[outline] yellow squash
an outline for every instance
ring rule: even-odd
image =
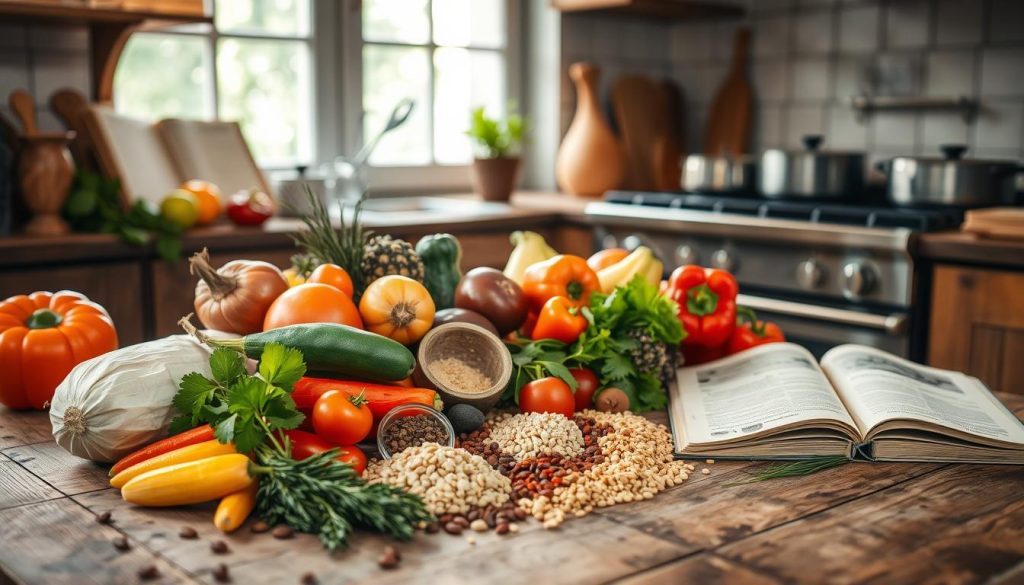
[[[236,452],[233,443],[223,444],[216,440],[210,440],[203,442],[183,447],[143,461],[123,470],[110,479],[110,486],[117,488],[121,488],[135,477],[147,472],[172,465],[203,459],[219,455],[231,454]]]
[[[121,493],[125,501],[137,505],[155,507],[186,505],[215,500],[244,489],[254,482],[254,477],[249,473],[250,459],[243,454],[227,454],[178,464],[149,471],[136,477],[123,486]]]
[[[515,246],[503,271],[504,275],[522,286],[526,269],[533,264],[547,260],[557,255],[556,251],[548,245],[543,236],[535,232],[527,231],[514,231],[510,237],[510,242]]]
[[[657,285],[661,278],[660,269],[651,266],[656,262],[660,263],[653,254],[652,250],[644,246],[640,246],[620,261],[597,272],[602,291],[607,294],[612,292],[616,287],[627,285],[638,273],[653,284]],[[653,276],[655,271],[659,272],[657,277]]]
[[[256,504],[259,479],[255,479],[250,485],[243,489],[223,497],[218,506],[214,516],[214,525],[224,533],[230,533],[238,529],[250,515]]]

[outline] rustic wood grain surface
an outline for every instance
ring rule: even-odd
[[[528,583],[532,584],[621,582],[636,585],[663,583],[735,583],[757,585],[792,583],[1024,583],[1024,467],[986,465],[902,464],[848,464],[807,477],[728,486],[766,463],[720,462],[709,465],[710,475],[694,474],[689,481],[650,500],[603,509],[549,532],[531,520],[517,535],[481,534],[474,545],[459,537],[418,534],[412,542],[398,545],[404,559],[397,570],[382,571],[375,562],[389,540],[374,534],[358,533],[347,550],[327,555],[314,537],[303,535],[284,541],[243,529],[224,537],[211,524],[213,505],[149,510],[125,504],[116,490],[107,487],[105,468],[70,456],[52,442],[46,414],[13,412],[0,407],[0,583],[136,583],[140,570],[153,566],[160,576],[150,583],[218,583],[213,570],[224,563],[233,583],[299,583],[304,574],[313,573],[319,583],[431,584]],[[1000,395],[1019,416],[1024,415],[1024,396]],[[200,537],[189,540],[177,536],[182,526],[194,527]],[[210,544],[223,539],[229,546],[228,554],[214,554]],[[112,543],[125,536],[131,549],[119,552]],[[114,522],[100,525],[96,518],[109,511]]]

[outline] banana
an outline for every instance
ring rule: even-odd
[[[533,264],[546,260],[557,255],[556,251],[547,244],[543,236],[535,232],[529,231],[514,231],[509,238],[515,247],[511,254],[504,270],[503,274],[521,286],[523,282],[523,277],[527,268]]]
[[[653,274],[652,263],[662,264],[654,256],[652,250],[644,246],[640,246],[619,262],[603,269],[598,272],[598,276],[603,293],[610,293],[618,286],[627,284],[636,274],[640,274],[649,280]],[[662,270],[658,269],[658,281]]]
[[[652,260],[645,275],[646,280],[657,287],[659,286],[664,272],[664,266],[662,262],[655,257]]]

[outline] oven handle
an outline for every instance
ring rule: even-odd
[[[738,294],[737,299],[738,304],[749,307],[757,311],[763,311],[785,315],[835,323],[845,325],[869,328],[883,331],[890,335],[900,335],[905,331],[907,322],[907,315],[899,313],[884,315],[854,311],[767,298],[742,294]]]

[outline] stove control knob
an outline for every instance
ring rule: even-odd
[[[796,277],[798,285],[805,290],[813,290],[819,287],[825,279],[825,268],[819,261],[813,258],[809,258],[797,264]]]
[[[697,250],[691,245],[684,244],[678,246],[676,249],[676,257],[681,265],[692,265],[699,264],[699,255]]]
[[[869,294],[875,287],[877,280],[876,271],[870,266],[860,261],[853,261],[843,265],[841,280],[841,286],[844,296],[851,298],[858,298]]]
[[[629,251],[633,251],[643,244],[641,237],[635,234],[632,234],[625,237],[622,241],[622,247]]]
[[[725,249],[719,249],[712,254],[711,259],[711,265],[715,268],[731,272],[735,272],[739,264],[738,260]]]

